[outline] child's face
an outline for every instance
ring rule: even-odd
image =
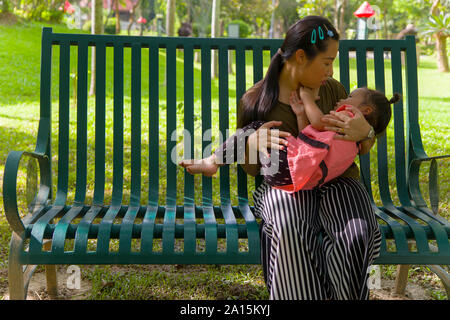
[[[357,88],[349,94],[349,95],[346,99],[342,99],[336,104],[335,109],[335,110],[339,108],[340,106],[345,105],[351,105],[360,109],[361,109],[361,105],[365,100],[366,95],[366,91],[362,88]]]

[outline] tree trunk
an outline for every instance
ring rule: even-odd
[[[275,18],[276,4],[276,0],[272,0],[272,9],[271,20],[269,32],[269,38],[273,39],[274,38],[275,26]]]
[[[119,0],[114,0],[115,2],[115,9],[116,25],[116,34],[120,34],[120,23],[119,6]]]
[[[334,14],[333,23],[336,29],[339,30],[339,17],[340,1],[338,0],[334,0]]]
[[[441,0],[434,0],[430,10],[430,14],[433,15],[437,15],[438,13],[438,8],[440,1]]]
[[[102,17],[103,19],[103,2],[100,0],[92,0],[91,11],[91,20],[92,18],[91,33],[94,34],[102,34],[103,30]],[[89,95],[91,96],[95,95],[96,90],[95,86],[96,76],[95,78],[96,68],[96,58],[95,47],[93,46],[91,50],[91,77],[90,90]]]
[[[174,36],[175,34],[174,26],[175,24],[175,0],[168,0],[167,2],[166,21],[166,32],[167,36]]]
[[[128,35],[131,35],[131,30],[133,23],[134,25],[135,19],[135,11],[137,7],[140,3],[140,1],[137,1],[132,7],[130,11],[130,15],[129,22],[131,23],[129,23],[127,31]]]
[[[3,13],[7,13],[11,11],[10,10],[9,0],[3,0],[2,3],[2,11]]]
[[[212,7],[212,11],[211,32],[211,37],[214,38],[219,36],[220,28],[219,24],[220,8],[220,0],[213,0]],[[212,78],[216,78],[218,71],[218,51],[214,50],[212,55],[211,74]]]
[[[385,7],[384,10],[383,14],[384,28],[385,36],[384,34],[385,39],[389,39],[388,31],[387,18],[387,7]]]
[[[447,37],[439,34],[436,34],[436,45],[437,57],[438,71],[443,72],[449,72],[449,65],[447,52],[446,43]]]
[[[339,21],[338,28],[341,39],[346,39],[346,35],[347,36],[345,32],[346,28],[345,13],[347,5],[348,0],[342,0],[339,12]]]

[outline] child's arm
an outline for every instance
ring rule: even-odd
[[[306,114],[305,109],[296,91],[293,91],[291,94],[290,99],[289,99],[291,107],[297,118],[298,130],[301,131],[309,124],[308,118]]]
[[[374,144],[376,139],[375,137],[373,138],[364,140],[360,142],[360,146],[361,146],[359,154],[362,155],[367,154],[370,150]]]
[[[313,90],[305,87],[300,87],[300,97],[302,102],[308,119],[310,123],[316,130],[322,131],[326,130],[324,128],[326,125],[321,119],[324,115],[320,109],[315,102]]]

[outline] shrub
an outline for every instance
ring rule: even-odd
[[[239,37],[242,38],[246,38],[252,34],[253,30],[251,26],[242,20],[233,20],[227,24],[225,30],[225,34],[228,35],[228,25],[231,24],[238,24],[239,26]]]
[[[109,34],[116,34],[116,18],[114,17],[107,19],[105,26],[104,24],[104,33]]]

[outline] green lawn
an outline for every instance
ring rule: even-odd
[[[0,171],[3,172],[6,156],[10,150],[34,150],[39,116],[39,84],[41,25],[31,23],[18,26],[0,26],[0,115]],[[182,280],[186,275],[182,272],[153,269],[144,276],[137,266],[125,271],[130,277],[118,277],[107,267],[89,268],[83,274],[94,284],[90,298],[171,298],[175,299],[231,297],[240,298],[267,298],[262,279],[260,266],[228,267],[200,267],[198,276],[192,275],[192,282],[197,283],[197,288]],[[419,68],[419,117],[425,150],[430,155],[450,154],[448,140],[450,96],[450,74],[437,73],[433,57],[422,58]],[[106,153],[108,159],[105,192],[105,202],[110,201],[112,180],[112,51],[107,49],[107,116]],[[142,59],[142,120],[142,168],[147,168],[149,159],[148,148],[148,111],[144,106],[148,105],[148,53],[143,52]],[[90,99],[88,106],[89,117],[88,130],[88,183],[87,202],[92,198],[94,183],[93,153],[94,147],[94,99]],[[54,50],[54,70],[52,78],[53,108],[52,112],[53,132],[53,159],[57,160],[58,92],[58,51]],[[130,143],[130,86],[130,49],[125,49],[125,113],[124,122],[125,144]],[[449,219],[449,182],[448,161],[440,161],[440,213]],[[7,269],[7,255],[10,232],[4,215],[0,213],[0,270]],[[218,81],[213,79],[212,91],[213,137],[218,135]],[[130,149],[125,147],[124,202],[129,201],[130,178]],[[75,164],[76,108],[71,107],[70,163]],[[177,102],[183,101],[183,82],[182,53],[180,49],[177,61]],[[161,102],[160,123],[165,124],[165,107],[164,63],[160,64],[160,96]],[[371,153],[373,190],[375,201],[379,204],[379,191],[377,186],[376,153]],[[392,197],[396,202],[393,148],[389,148],[390,186]],[[230,88],[229,105],[231,111],[236,107],[235,76],[230,75]],[[165,158],[161,158],[160,183],[161,199],[165,198]],[[177,201],[180,205],[183,200],[183,173],[179,168]],[[123,290],[136,286],[158,288],[159,295],[142,294],[143,290]],[[141,198],[142,204],[146,204],[147,194],[148,174],[143,173]],[[247,88],[253,84],[251,54],[247,58]],[[69,176],[69,202],[73,200],[75,181],[74,167]],[[200,114],[200,86],[196,85],[194,94],[195,114]],[[102,281],[116,281],[120,291],[106,290],[101,286]],[[390,61],[386,59],[386,92],[390,96]],[[214,203],[219,204],[219,179],[213,179]],[[356,64],[351,60],[351,87],[356,85]],[[421,179],[424,183],[424,194],[427,195],[427,165],[421,172]],[[162,125],[160,134],[161,149],[165,150],[166,128]],[[369,73],[369,86],[373,86],[373,63],[368,59]],[[60,26],[52,25],[54,32],[79,32]],[[195,63],[194,79],[200,79],[201,70],[200,63]],[[177,112],[178,124],[184,120],[181,105]],[[390,278],[392,266],[384,266],[384,276]],[[387,132],[389,142],[393,139],[392,121]],[[19,189],[24,190],[25,176],[19,177]],[[230,129],[235,127],[235,116],[230,112]],[[443,296],[438,289],[431,292],[435,299]],[[264,56],[264,65],[267,69],[270,58],[267,52]],[[71,70],[75,75],[76,59],[71,59]],[[237,204],[236,191],[232,189],[232,203]],[[201,117],[195,116],[195,126],[201,126]],[[0,272],[0,290],[6,278]],[[201,203],[201,192],[196,192],[196,202]],[[196,185],[201,185],[201,177],[196,177]],[[165,62],[165,54],[161,51],[160,60]],[[3,214],[3,201],[0,197],[0,210]],[[339,80],[339,71],[336,66],[335,75]],[[18,198],[24,207],[24,196]],[[428,272],[420,269],[421,275]],[[235,178],[230,185],[236,185]],[[54,174],[54,187],[57,182]],[[57,172],[56,164],[52,169]],[[232,166],[231,170],[235,171],[236,167]],[[182,290],[177,287],[179,282]]]

